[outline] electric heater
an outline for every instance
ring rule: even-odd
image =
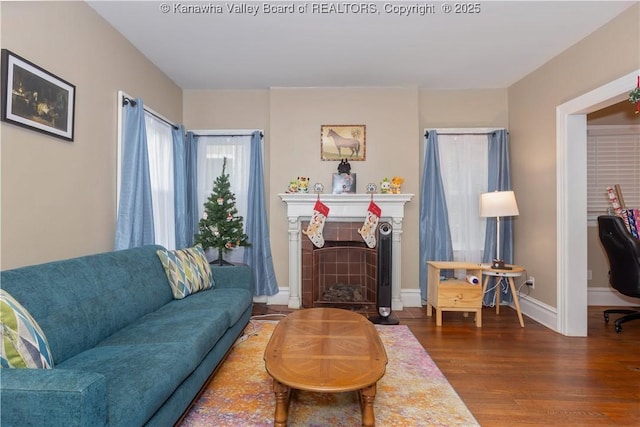
[[[391,306],[392,299],[392,227],[390,223],[384,222],[379,225],[378,230],[377,272],[377,300],[376,304],[378,315],[370,318],[370,321],[376,324],[393,325],[400,323],[398,319],[391,316],[392,310]]]

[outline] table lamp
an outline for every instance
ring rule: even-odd
[[[493,261],[492,268],[502,269],[506,269],[505,264],[500,255],[500,217],[511,216],[517,216],[519,213],[514,193],[513,191],[494,191],[480,194],[480,217],[496,217],[496,257]]]

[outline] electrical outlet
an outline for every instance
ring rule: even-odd
[[[526,281],[525,284],[531,288],[532,289],[536,288],[535,287],[535,279],[533,276],[529,276]]]

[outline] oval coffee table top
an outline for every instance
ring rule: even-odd
[[[358,390],[376,383],[385,373],[387,358],[384,347],[373,324],[361,314],[342,309],[330,308],[314,308],[295,311],[279,322],[266,348],[264,356],[266,371],[277,381],[295,389],[320,392],[340,392]]]

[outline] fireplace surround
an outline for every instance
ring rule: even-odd
[[[287,212],[289,243],[289,296],[288,307],[295,309],[313,306],[308,303],[313,300],[312,292],[305,289],[306,297],[303,293],[303,280],[313,279],[308,272],[303,278],[303,258],[305,254],[304,246],[311,245],[308,238],[301,233],[304,223],[309,221],[313,212],[313,208],[318,196],[314,194],[294,193],[282,193],[278,195],[287,206]],[[332,235],[334,226],[339,230],[349,229],[349,233],[353,233],[353,228],[361,227],[364,221],[371,198],[371,194],[345,194],[329,195],[321,194],[320,199],[330,210],[325,224],[324,241],[335,241],[362,242],[361,236],[334,239]],[[402,230],[404,215],[404,205],[413,198],[413,194],[373,194],[373,200],[380,207],[382,212],[380,222],[385,221],[391,223],[393,228],[392,253],[392,310],[402,310],[403,306],[400,293],[401,283]],[[312,257],[313,253],[307,253],[306,256]],[[334,224],[334,222],[349,224]],[[372,303],[375,307],[375,298]]]
[[[302,238],[301,243],[302,256],[301,261],[301,295],[303,308],[324,307],[335,307],[363,311],[375,310],[377,286],[377,248],[369,248],[356,230],[363,225],[357,222],[340,222],[334,221],[325,223],[323,235],[326,244],[321,248],[315,247],[308,238]],[[309,221],[304,221],[300,224],[302,229],[306,229]]]

